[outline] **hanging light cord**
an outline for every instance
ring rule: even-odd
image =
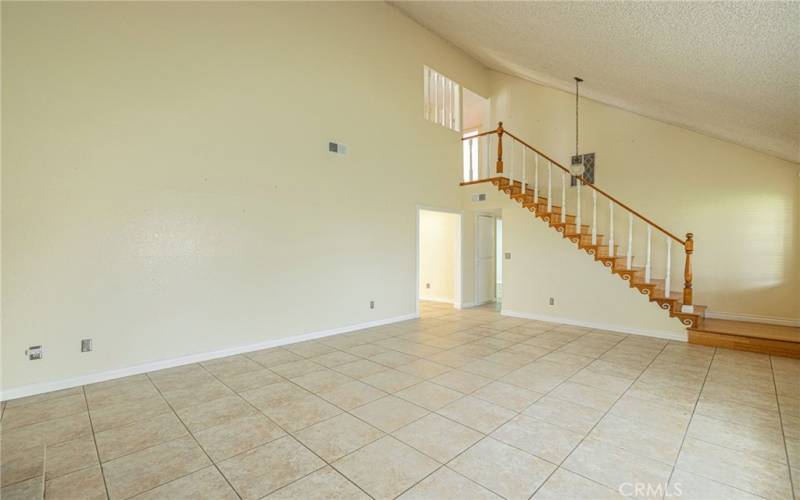
[[[578,156],[579,152],[579,128],[578,130],[579,124],[579,83],[584,81],[578,77],[575,77],[576,89],[576,146],[575,155]]]

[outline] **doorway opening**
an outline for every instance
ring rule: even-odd
[[[491,214],[478,214],[476,218],[475,243],[475,305],[479,306],[488,303],[495,302],[497,295],[497,261],[499,260],[497,255],[496,216]]]
[[[443,210],[417,208],[417,215],[417,300],[418,312],[427,312],[431,309],[440,310],[461,306],[461,213]]]

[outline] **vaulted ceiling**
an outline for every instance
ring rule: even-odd
[[[586,79],[581,91],[586,97],[800,163],[800,2],[421,2],[393,2],[398,9],[493,69],[556,88],[574,91],[573,75]]]

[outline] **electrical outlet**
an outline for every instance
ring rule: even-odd
[[[371,300],[369,304],[370,308],[370,309],[374,309],[375,308],[375,304],[374,299],[372,302]]]
[[[552,297],[550,297],[549,300],[549,305],[553,306],[555,303],[555,299]]]
[[[426,289],[430,289],[431,288],[431,284],[430,283],[426,283]]]
[[[44,352],[43,346],[39,345],[37,346],[30,346],[25,352],[25,353],[29,360],[39,360],[43,358]]]
[[[511,260],[511,253],[506,251],[504,255],[506,260]]]
[[[81,342],[81,352],[88,352],[92,351],[92,339],[82,339]]]

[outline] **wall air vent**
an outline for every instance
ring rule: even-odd
[[[479,202],[486,201],[486,194],[484,193],[480,193],[478,194],[473,194],[472,197],[472,201],[475,202]]]
[[[345,144],[333,142],[328,142],[328,151],[335,154],[343,155],[347,154],[347,148]]]

